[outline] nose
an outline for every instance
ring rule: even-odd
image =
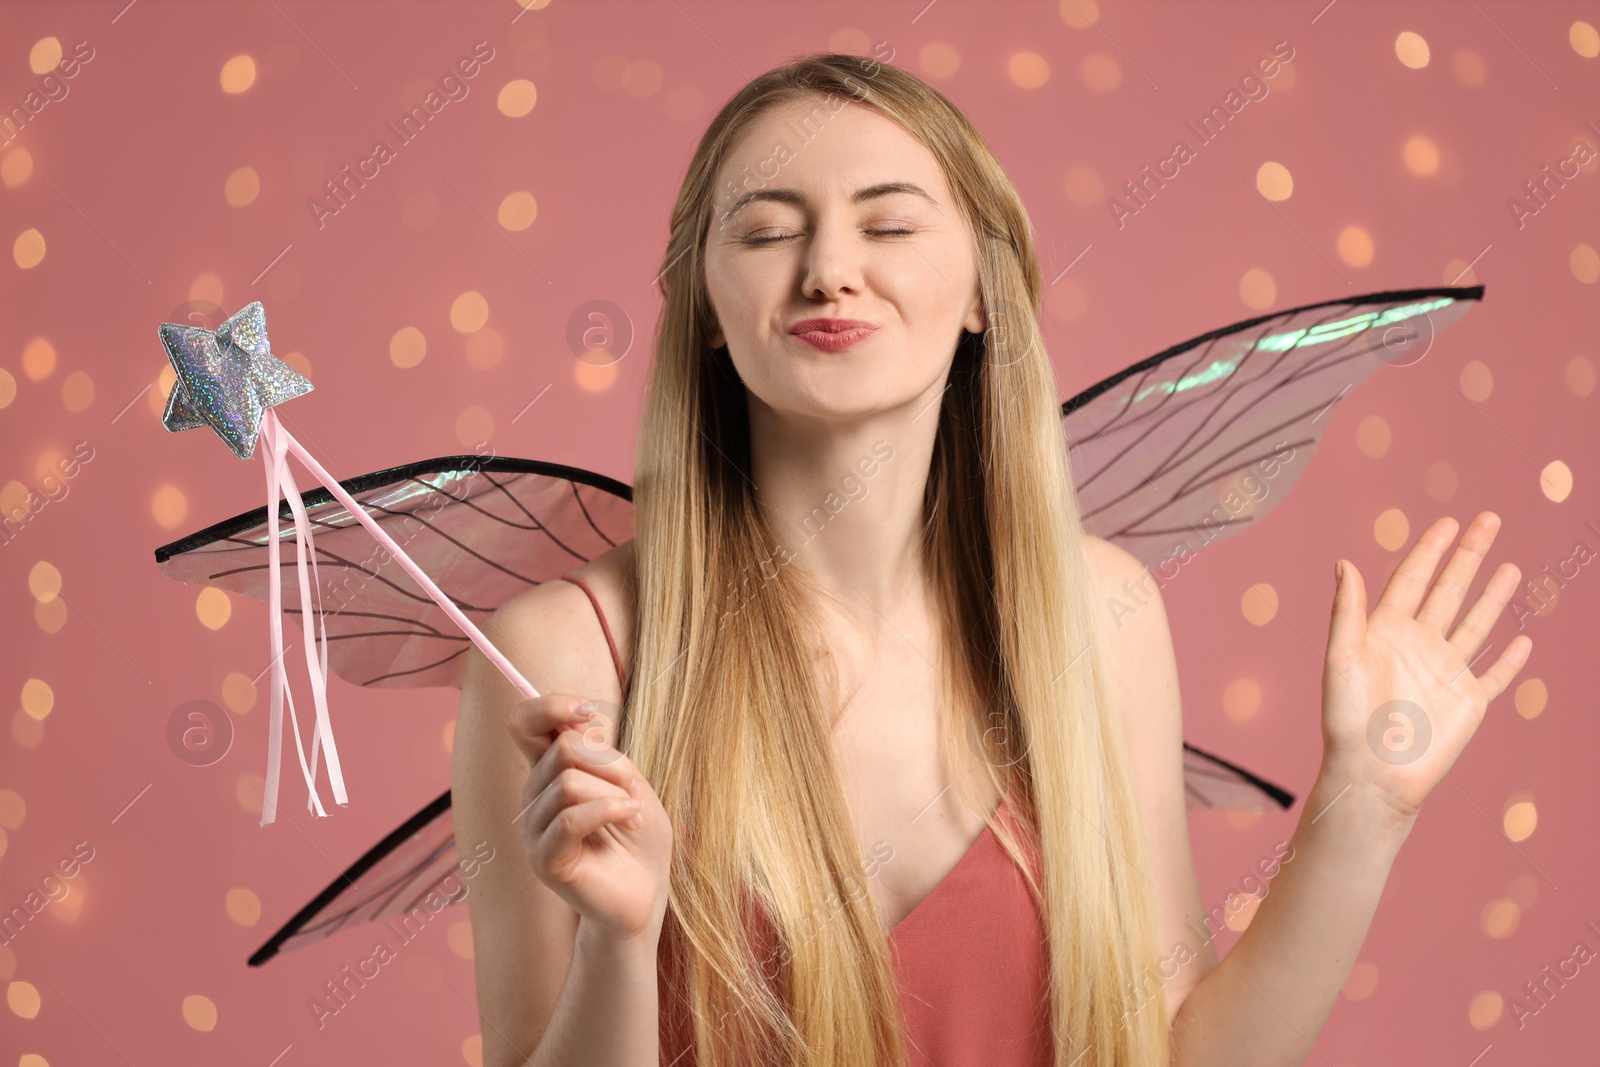
[[[860,293],[864,248],[851,223],[842,219],[832,220],[821,218],[815,224],[812,235],[805,247],[801,293],[809,299],[824,301],[836,300],[845,294]]]

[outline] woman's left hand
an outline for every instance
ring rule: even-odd
[[[1334,599],[1323,683],[1324,772],[1368,789],[1389,806],[1396,818],[1407,825],[1462,752],[1483,719],[1488,704],[1505,691],[1530,656],[1532,639],[1524,634],[1513,638],[1491,667],[1476,677],[1469,666],[1516,588],[1521,575],[1515,564],[1502,564],[1460,623],[1451,630],[1467,591],[1501,524],[1497,514],[1483,511],[1472,521],[1436,582],[1433,576],[1459,525],[1448,517],[1434,523],[1401,561],[1369,617],[1364,582],[1352,564],[1344,560],[1344,579]]]

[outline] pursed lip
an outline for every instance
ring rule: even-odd
[[[796,335],[813,332],[836,333],[864,329],[869,330],[876,329],[876,324],[863,320],[824,318],[814,318],[797,322],[790,327],[789,332]]]

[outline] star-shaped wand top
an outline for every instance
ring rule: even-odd
[[[265,409],[312,391],[313,383],[270,353],[263,306],[258,300],[237,311],[214,331],[175,323],[161,323],[158,333],[177,375],[163,415],[163,425],[171,433],[209,425],[240,459],[252,458]]]

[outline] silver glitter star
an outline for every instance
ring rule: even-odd
[[[258,300],[240,310],[213,331],[175,323],[162,323],[158,333],[177,376],[163,415],[163,426],[172,432],[210,426],[240,459],[250,459],[260,434],[260,424],[267,408],[312,391],[313,383],[270,353],[263,307]]]

